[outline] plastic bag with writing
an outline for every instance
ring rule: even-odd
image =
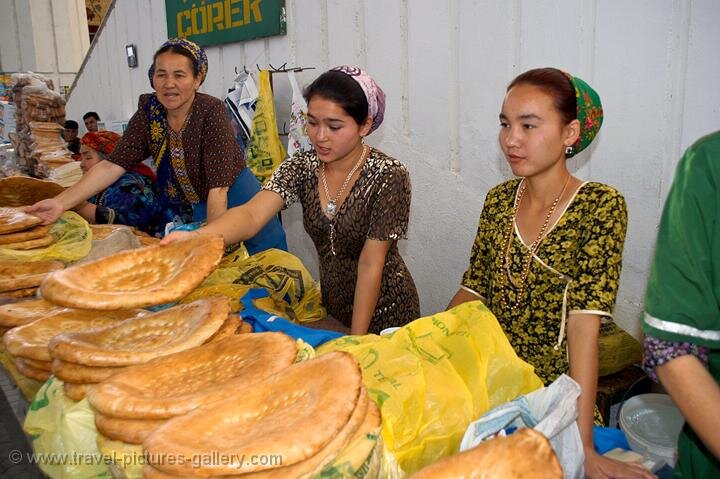
[[[272,90],[270,84],[270,73],[266,70],[261,70],[259,77],[259,94],[252,126],[252,132],[246,155],[246,164],[262,184],[270,177],[273,172],[285,158],[285,150],[279,138]]]
[[[307,104],[297,83],[294,71],[288,71],[288,79],[291,85],[292,91],[292,100],[290,114],[290,125],[288,135],[287,155],[290,157],[297,151],[310,151],[313,147],[306,130],[306,124]]]
[[[88,222],[75,212],[69,211],[64,213],[51,227],[50,234],[55,238],[55,242],[46,247],[24,250],[19,250],[0,247],[0,260],[40,261],[45,260],[58,260],[68,263],[87,257],[92,245],[92,235]]]
[[[472,423],[468,428],[463,438],[460,449],[462,451],[469,449],[494,436],[509,427],[515,428],[530,427],[540,432],[548,438],[562,466],[565,478],[584,478],[584,451],[577,423],[577,399],[580,393],[580,386],[568,376],[563,374],[550,385],[495,408]]]
[[[380,407],[383,419],[382,436],[388,458],[395,461],[402,472],[409,474],[455,452],[468,425],[489,409],[543,386],[532,367],[517,357],[495,317],[480,301],[463,304],[449,311],[418,319],[387,336],[347,336],[320,346],[316,351],[319,355],[334,350],[346,351],[357,359],[362,369],[364,383],[371,397]]]

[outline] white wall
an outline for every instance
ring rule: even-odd
[[[53,80],[56,90],[61,92],[60,87],[71,85],[89,47],[89,39],[84,0],[2,0],[0,20],[0,71],[8,73],[30,71],[40,73]]]
[[[413,199],[409,239],[400,248],[415,278],[425,315],[443,308],[456,289],[467,262],[484,196],[490,187],[511,176],[497,145],[498,113],[506,84],[517,74],[533,67],[556,66],[582,77],[599,91],[605,106],[605,124],[594,146],[571,162],[579,177],[617,186],[629,203],[630,218],[616,319],[636,334],[661,207],[680,154],[697,137],[720,128],[720,28],[720,3],[715,0],[519,0],[499,2],[492,0],[287,0],[288,35],[207,49],[211,68],[203,90],[220,97],[232,82],[235,68],[259,64],[315,66],[317,70],[300,73],[300,82],[307,83],[326,68],[344,63],[361,65],[374,75],[389,97],[385,122],[369,141],[407,164],[412,173]],[[149,90],[146,74],[153,52],[167,36],[163,0],[118,0],[69,100],[69,117],[79,119],[86,110],[97,110],[105,120],[126,119],[134,112],[138,95]],[[291,248],[316,272],[315,250],[303,231],[298,207],[284,215]],[[280,119],[286,116],[288,87],[283,77],[274,77]],[[127,43],[137,43],[141,68],[128,69],[122,47]]]

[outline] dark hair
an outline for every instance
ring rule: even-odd
[[[552,97],[555,107],[562,117],[566,124],[577,118],[577,105],[575,89],[567,76],[561,71],[555,68],[537,68],[521,74],[514,79],[507,88],[507,91],[516,86],[521,85],[530,85],[539,88]]]
[[[64,124],[64,128],[67,129],[79,129],[79,125],[76,121],[72,120],[66,120]]]
[[[97,112],[91,111],[89,111],[83,115],[83,120],[93,117],[98,121],[100,121],[100,118]]]
[[[193,72],[193,77],[198,77],[200,73],[195,57],[187,50],[180,45],[170,44],[162,47],[156,51],[153,57],[153,65],[155,65],[155,62],[158,56],[164,53],[173,53],[185,56],[187,58],[190,60],[190,64]]]
[[[369,108],[367,99],[364,92],[358,83],[345,73],[331,70],[326,72],[321,75],[305,88],[304,93],[305,100],[309,103],[313,97],[318,96],[338,104],[358,125],[361,125],[367,120]]]

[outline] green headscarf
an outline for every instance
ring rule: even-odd
[[[601,127],[603,120],[603,110],[600,98],[597,92],[584,81],[563,71],[575,89],[577,106],[576,111],[576,116],[580,124],[580,134],[578,139],[572,147],[572,152],[567,153],[565,157],[570,158],[586,148],[593,141]]]

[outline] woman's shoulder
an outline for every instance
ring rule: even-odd
[[[599,204],[604,204],[610,202],[618,202],[624,204],[625,200],[621,192],[612,186],[603,183],[591,181],[588,181],[583,184],[578,193],[582,197],[584,201]]]
[[[368,157],[372,165],[385,173],[394,174],[392,173],[407,175],[409,171],[406,165],[397,159],[388,155],[380,150],[373,147]]]
[[[488,191],[487,196],[489,198],[497,198],[514,197],[515,194],[519,185],[523,178],[514,178],[503,182],[495,186]]]
[[[199,92],[196,92],[195,96],[195,100],[198,105],[207,106],[223,106],[223,101],[218,98],[211,95]]]

